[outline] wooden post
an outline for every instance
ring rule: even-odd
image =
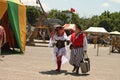
[[[38,2],[42,11],[43,11],[43,15],[47,18],[46,13],[43,8],[41,3],[40,0],[38,0]]]
[[[97,55],[98,57],[99,49],[99,44],[97,44]]]

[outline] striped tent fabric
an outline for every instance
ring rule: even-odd
[[[63,26],[65,30],[73,30],[74,32],[75,28],[75,24],[66,24]]]
[[[3,19],[5,14],[7,13],[8,15],[7,19],[8,17],[9,19],[11,23],[12,29],[15,35],[15,38],[17,42],[16,42],[18,46],[18,48],[19,48],[21,52],[25,51],[26,37],[26,8],[22,3],[21,4],[19,0],[0,0],[0,19]],[[2,26],[3,24],[6,29],[7,24],[3,23],[2,22]],[[7,21],[8,19],[4,20]]]

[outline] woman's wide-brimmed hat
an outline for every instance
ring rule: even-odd
[[[55,27],[53,28],[57,28],[64,27],[62,25],[58,24],[57,24],[53,26]]]
[[[54,25],[55,31],[57,31],[65,28],[61,25],[59,24],[56,25]]]

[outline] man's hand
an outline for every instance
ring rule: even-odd
[[[87,52],[87,50],[84,50],[85,55]]]

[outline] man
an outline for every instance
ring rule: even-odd
[[[87,40],[85,34],[83,33],[80,25],[76,24],[75,28],[75,32],[73,34],[72,32],[71,39],[71,44],[70,48],[71,50],[70,59],[70,63],[73,67],[74,65],[74,68],[72,72],[74,72],[75,71],[77,75],[79,72],[80,63],[83,59],[84,55],[87,51]]]

